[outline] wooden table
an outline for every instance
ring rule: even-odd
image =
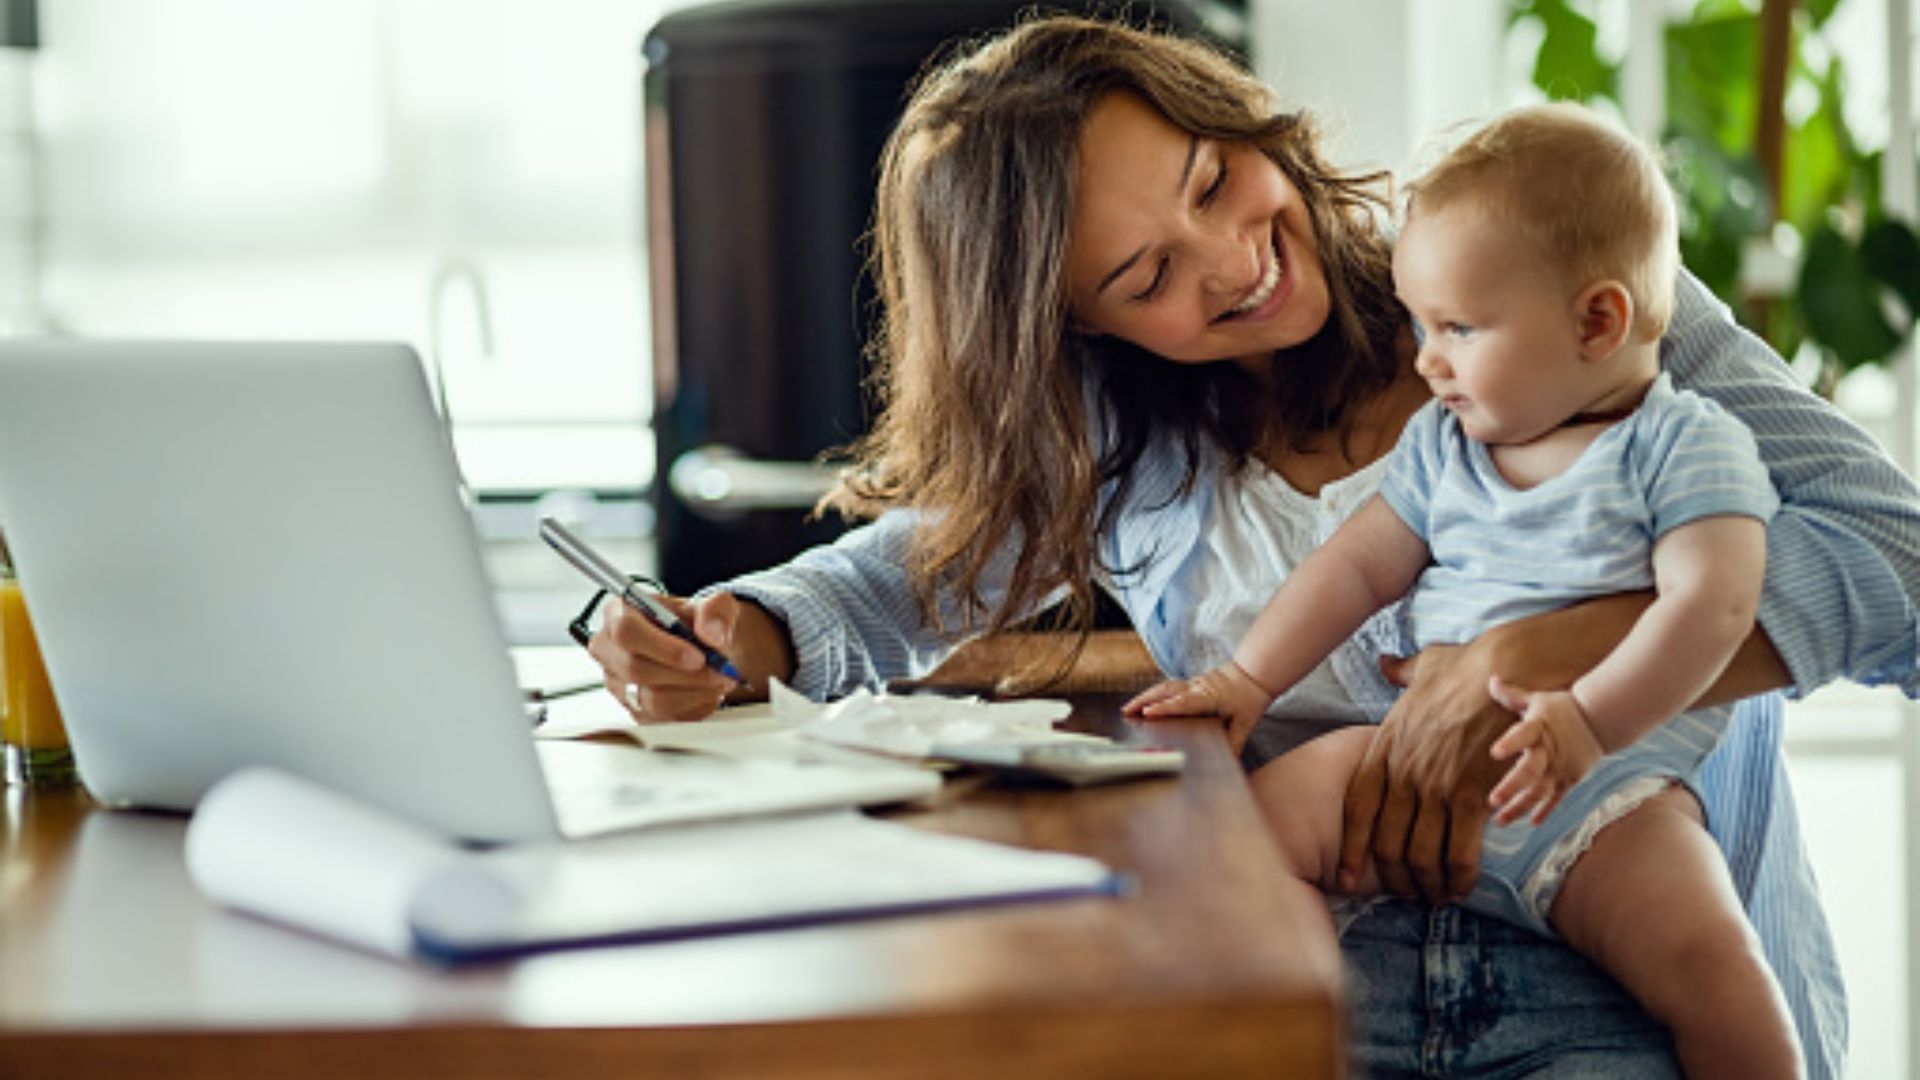
[[[972,776],[951,780],[935,806],[891,813],[914,826],[1096,856],[1138,877],[1138,893],[1125,898],[1051,902],[667,943],[558,952],[481,968],[438,971],[358,952],[211,906],[188,883],[182,860],[183,817],[97,809],[83,794],[6,791],[0,898],[0,1076],[422,1077],[548,1076],[1047,1077],[1337,1076],[1342,1067],[1337,948],[1315,903],[1288,889],[1235,762],[1215,729],[1185,725],[1127,726],[1108,695],[1077,697],[1073,726],[1178,746],[1189,754],[1184,776],[1071,792],[991,786]]]

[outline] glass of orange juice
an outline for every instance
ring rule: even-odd
[[[0,561],[0,743],[4,743],[6,779],[10,782],[31,785],[62,785],[74,783],[77,776],[65,729],[28,615],[20,584],[7,564]]]

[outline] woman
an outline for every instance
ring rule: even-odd
[[[1121,603],[1164,672],[1185,677],[1224,659],[1278,579],[1374,488],[1378,463],[1424,398],[1404,313],[1391,295],[1389,245],[1370,179],[1338,175],[1321,158],[1308,120],[1276,109],[1263,85],[1203,47],[1094,21],[1049,18],[1028,23],[931,73],[917,89],[884,157],[877,209],[877,267],[886,323],[877,347],[885,410],[833,505],[877,518],[829,547],[705,593],[682,611],[759,686],[774,675],[817,697],[928,669],[968,636],[1012,626],[1055,599],[1083,623],[1097,587]],[[1920,499],[1866,437],[1792,383],[1780,365],[1684,274],[1664,358],[1677,384],[1714,397],[1753,427],[1786,506],[1769,535],[1769,578],[1758,631],[1716,688],[1718,700],[1841,676],[1915,683],[1914,596],[1920,592]],[[1386,903],[1357,918],[1343,936],[1355,977],[1357,1064],[1369,1073],[1434,1067],[1464,1074],[1530,1070],[1547,1060],[1638,1076],[1673,1072],[1662,1033],[1566,948],[1454,909]],[[1622,597],[1551,614],[1391,668],[1410,687],[1387,712],[1349,801],[1348,859],[1372,853],[1393,890],[1440,900],[1470,885],[1494,772],[1486,747],[1512,719],[1485,697],[1490,672],[1524,686],[1563,686],[1619,640],[1645,597]],[[1814,1076],[1836,1070],[1845,1027],[1831,957],[1777,769],[1778,697],[1747,711],[1710,768],[1701,793],[1800,1021]],[[698,719],[733,688],[686,645],[611,606],[591,645],[612,689],[646,719]],[[1254,734],[1245,761],[1254,770],[1304,737],[1388,708],[1359,689],[1385,638],[1364,629]]]

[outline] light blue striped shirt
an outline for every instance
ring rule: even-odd
[[[1565,472],[1522,490],[1504,480],[1485,445],[1467,437],[1455,416],[1436,400],[1412,416],[1389,460],[1378,492],[1401,520],[1428,545],[1432,560],[1412,592],[1406,616],[1414,647],[1471,641],[1492,626],[1560,608],[1583,599],[1653,588],[1652,546],[1665,532],[1703,517],[1728,513],[1769,520],[1779,504],[1750,434],[1740,423],[1703,396],[1673,389],[1670,376],[1662,373],[1633,413],[1597,435]]]
[[[1920,492],[1867,433],[1800,385],[1770,348],[1735,323],[1727,309],[1688,273],[1677,282],[1675,316],[1662,348],[1662,363],[1676,385],[1710,397],[1750,428],[1783,504],[1768,526],[1768,568],[1758,619],[1793,674],[1795,694],[1837,678],[1898,684],[1909,696],[1919,694]],[[1803,849],[1780,754],[1780,699],[1771,695],[1743,703],[1728,735],[1705,765],[1700,785],[1716,834],[1796,1015],[1815,1078],[1843,1074],[1846,1006],[1830,939]],[[905,557],[916,511],[898,510],[783,565],[718,586],[758,603],[785,621],[796,657],[795,686],[816,699],[931,670],[957,641],[923,621],[907,576]],[[1164,672],[1193,675],[1184,658],[1195,627],[1169,615],[1167,587],[1199,547],[1210,516],[1214,474],[1226,464],[1216,455],[1203,456],[1201,482],[1183,487],[1184,461],[1174,439],[1151,446],[1139,463],[1114,528],[1099,539],[1105,566],[1140,568],[1102,583],[1123,607]],[[955,608],[945,626],[964,626]]]

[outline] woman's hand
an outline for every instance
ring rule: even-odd
[[[1505,826],[1530,814],[1533,825],[1542,825],[1564,796],[1606,754],[1572,691],[1532,691],[1510,685],[1495,675],[1489,685],[1489,696],[1520,716],[1520,720],[1493,744],[1492,755],[1502,761],[1518,758],[1490,794],[1490,803],[1496,822]]]
[[[1228,662],[1191,679],[1165,681],[1137,695],[1123,706],[1123,714],[1155,720],[1176,719],[1186,717],[1215,717],[1225,720],[1227,739],[1234,754],[1238,755],[1274,696],[1261,686],[1236,663]]]
[[[1482,833],[1490,810],[1489,795],[1505,768],[1492,755],[1492,746],[1517,718],[1489,696],[1490,679],[1496,674],[1509,685],[1564,690],[1611,651],[1652,601],[1652,593],[1627,593],[1596,599],[1494,627],[1466,646],[1431,646],[1410,660],[1382,659],[1382,669],[1390,680],[1407,688],[1388,714],[1348,789],[1339,876],[1348,890],[1371,855],[1387,890],[1403,896],[1423,896],[1433,902],[1465,898],[1477,877]],[[1756,630],[1699,704],[1719,703],[1784,684],[1784,666],[1763,633]]]
[[[1382,670],[1391,681],[1406,688],[1383,721],[1348,787],[1338,882],[1342,891],[1355,891],[1367,858],[1372,857],[1387,891],[1436,903],[1464,899],[1477,877],[1483,828],[1490,811],[1489,794],[1505,769],[1490,753],[1495,741],[1513,725],[1515,716],[1487,695],[1492,671],[1487,651],[1465,646],[1431,646],[1410,659],[1382,658]]]
[[[701,651],[664,631],[617,599],[603,602],[603,624],[591,639],[587,650],[602,667],[607,689],[640,721],[692,721],[711,715],[741,685],[707,667]],[[790,677],[793,662],[783,627],[765,611],[723,592],[696,602],[670,597],[660,597],[702,640],[725,653],[748,678],[750,684],[764,690],[767,676]]]
[[[1489,689],[1495,674],[1510,686],[1563,690],[1602,660],[1624,637],[1654,597],[1644,592],[1603,597],[1494,627],[1466,646],[1431,646],[1411,659],[1382,658],[1382,669],[1390,680],[1406,688],[1381,725],[1348,788],[1339,874],[1340,887],[1351,892],[1368,857],[1373,858],[1384,887],[1400,896],[1422,896],[1432,902],[1464,899],[1477,877],[1482,834],[1490,809],[1490,793],[1506,768],[1491,755],[1494,744],[1515,722],[1515,714],[1492,699]],[[1785,665],[1764,632],[1756,627],[1723,672],[1692,707],[1724,703],[1788,684]]]

